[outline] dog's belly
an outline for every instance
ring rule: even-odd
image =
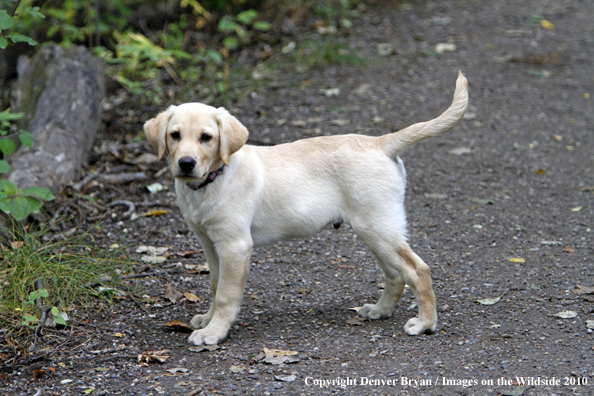
[[[329,224],[334,223],[344,218],[341,214],[339,210],[324,210],[324,206],[320,206],[313,211],[305,213],[303,211],[277,212],[269,212],[256,214],[251,227],[251,234],[254,246],[260,246],[270,244],[280,240],[296,238],[307,238],[311,237],[317,233],[324,227]]]

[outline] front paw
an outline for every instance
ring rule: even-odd
[[[382,318],[386,318],[391,316],[393,310],[388,310],[390,311],[380,309],[379,304],[364,304],[357,312],[359,316],[375,320]]]
[[[191,335],[188,340],[191,343],[197,346],[202,345],[214,345],[218,344],[223,341],[227,336],[228,331],[213,330],[206,329],[195,330]]]
[[[405,332],[409,335],[413,336],[423,334],[429,334],[434,332],[436,328],[436,323],[425,323],[417,317],[408,320],[404,327]]]
[[[200,315],[196,315],[191,319],[190,324],[193,328],[198,329],[204,328],[207,327],[211,320],[212,319],[212,315],[204,314]]]

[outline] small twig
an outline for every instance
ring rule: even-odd
[[[93,180],[101,175],[102,174],[96,173],[91,173],[86,176],[80,181],[78,183],[74,184],[73,188],[75,191],[79,191],[89,183]]]
[[[111,202],[110,205],[111,206],[123,205],[128,207],[128,210],[121,216],[125,218],[128,217],[134,213],[135,209],[135,205],[131,201],[121,200],[118,200]]]
[[[108,357],[98,360],[98,362],[104,362],[109,360],[118,359],[137,359],[138,357],[138,355],[113,355],[115,356]]]
[[[127,296],[130,297],[133,302],[139,307],[148,315],[150,315],[150,312],[134,297],[132,293],[126,293]]]

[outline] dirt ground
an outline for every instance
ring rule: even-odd
[[[360,322],[352,309],[377,300],[382,292],[383,275],[376,260],[346,224],[337,231],[329,228],[310,240],[292,240],[255,250],[240,317],[227,340],[214,351],[188,345],[187,334],[164,326],[171,320],[188,322],[195,313],[207,311],[210,300],[209,278],[192,267],[204,263],[204,257],[176,207],[171,176],[167,172],[155,176],[165,163],[150,165],[150,181],[103,189],[98,201],[112,212],[98,238],[106,247],[118,242],[132,254],[140,244],[168,248],[169,258],[159,266],[170,272],[129,281],[140,288],[135,301],[125,297],[110,310],[80,315],[89,325],[72,327],[62,338],[63,342],[43,348],[26,361],[1,368],[0,395],[233,395],[237,394],[562,395],[594,395],[594,337],[586,322],[594,320],[594,284],[593,236],[594,220],[594,2],[574,0],[479,1],[442,0],[438,1],[384,2],[369,7],[354,21],[350,41],[367,62],[303,71],[290,65],[262,71],[260,87],[230,110],[249,128],[253,142],[282,143],[317,135],[354,133],[380,135],[437,116],[449,105],[458,69],[464,72],[470,83],[470,108],[464,121],[446,135],[421,142],[402,155],[408,171],[407,206],[411,246],[431,267],[438,308],[438,328],[434,334],[409,337],[403,331],[404,323],[418,312],[412,294],[408,289],[390,319]],[[125,208],[107,206],[122,195],[142,204],[137,211],[156,208],[171,210],[160,217],[121,218]],[[167,361],[140,366],[136,356],[144,351],[169,349]],[[263,348],[293,351],[292,363],[267,363]],[[182,293],[195,293],[197,302],[182,297],[173,303],[163,297],[169,284]],[[153,150],[145,142],[130,144],[126,150],[133,157]],[[377,44],[392,44],[395,53],[387,57],[378,55]],[[159,181],[166,189],[152,195],[143,186]],[[455,50],[438,55],[435,50],[438,43],[455,44]],[[128,132],[139,133],[142,122],[138,120]],[[324,94],[336,87],[338,95]],[[155,116],[157,108],[143,118]]]

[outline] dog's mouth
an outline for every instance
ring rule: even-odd
[[[197,176],[195,172],[188,172],[178,171],[174,176],[174,177],[182,182],[187,183],[187,182],[194,183],[199,183],[203,182],[206,178],[206,173],[201,176]]]

